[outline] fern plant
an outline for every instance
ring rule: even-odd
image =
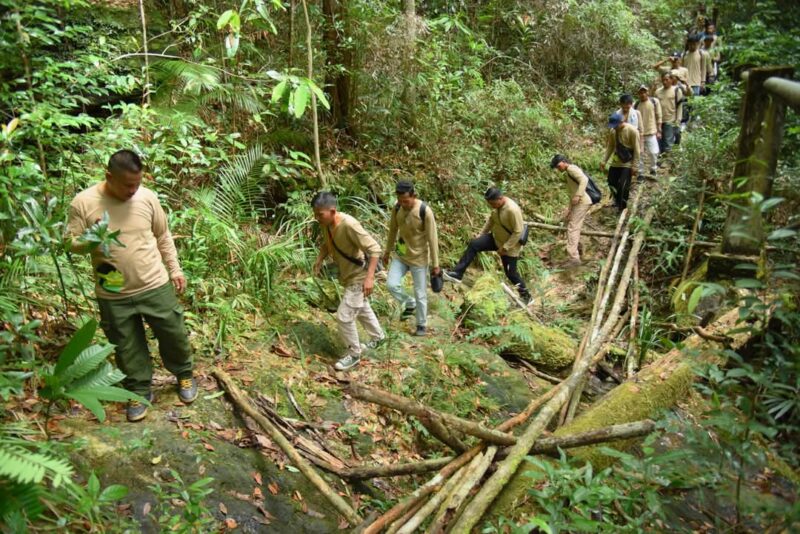
[[[91,319],[83,327],[78,330],[61,353],[52,372],[43,375],[44,387],[40,392],[41,396],[49,401],[48,410],[49,414],[53,404],[63,400],[70,399],[77,401],[91,411],[101,422],[105,420],[105,411],[100,401],[113,401],[122,402],[134,399],[149,404],[145,398],[113,385],[121,381],[125,376],[120,370],[114,367],[106,360],[113,350],[113,345],[93,345],[92,341],[97,328],[97,320]]]

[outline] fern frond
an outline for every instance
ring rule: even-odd
[[[48,473],[55,488],[72,475],[73,470],[70,464],[64,460],[43,454],[32,452],[18,445],[0,443],[0,477],[7,477],[21,484],[40,483]]]
[[[220,71],[212,67],[175,59],[154,62],[151,66],[151,72],[156,80],[166,87],[172,88],[183,94],[199,95],[203,92],[217,90],[220,86]]]
[[[219,216],[232,223],[237,222],[243,212],[263,211],[265,207],[262,199],[265,180],[258,163],[263,158],[263,147],[259,144],[254,144],[245,153],[237,156],[221,169],[216,189],[216,197],[212,209]]]
[[[40,499],[45,495],[42,486],[34,484],[22,484],[6,480],[0,479],[0,523],[4,523],[9,532],[24,532],[26,528],[26,519],[35,519],[43,512],[43,506]]]

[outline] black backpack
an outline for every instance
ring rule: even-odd
[[[599,203],[602,198],[602,193],[594,181],[591,176],[584,172],[588,180],[585,191],[588,195],[593,205]],[[571,179],[577,183],[576,179],[570,175],[567,176]]]

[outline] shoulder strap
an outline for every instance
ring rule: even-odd
[[[650,99],[650,101],[654,108],[656,107],[656,100],[655,98],[651,96]]]
[[[634,109],[638,110],[639,104],[638,100],[634,105]]]
[[[427,204],[423,201],[421,201],[419,212],[420,217],[423,230],[425,227],[426,214],[427,208]]]
[[[331,243],[338,254],[346,259],[352,263],[358,266],[363,268],[366,264],[364,260],[357,259],[344,253],[336,244],[331,231],[330,228],[327,228],[328,235]]]

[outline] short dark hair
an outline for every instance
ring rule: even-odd
[[[627,93],[623,93],[619,98],[619,103],[622,104],[628,104],[628,103],[632,104],[634,101],[634,99],[632,95]]]
[[[320,191],[314,195],[311,201],[312,208],[332,209],[337,207],[337,197],[334,193],[327,191]]]
[[[500,199],[503,195],[501,189],[495,186],[491,186],[485,191],[484,196],[485,200],[490,201],[496,200]]]
[[[109,158],[107,168],[110,173],[116,175],[121,171],[135,173],[141,172],[143,168],[143,164],[139,156],[131,150],[124,149],[116,152]]]
[[[409,181],[402,180],[397,182],[395,190],[396,194],[409,194],[413,196],[415,193],[415,188],[413,183]]]
[[[696,32],[693,32],[688,35],[687,40],[689,42],[700,42],[701,38],[700,34]]]
[[[554,155],[550,163],[550,168],[553,169],[557,167],[559,163],[563,162],[570,163],[571,163],[569,159],[564,155],[560,154],[555,154],[557,155]]]

